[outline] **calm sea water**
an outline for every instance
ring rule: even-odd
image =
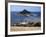
[[[15,15],[19,12],[13,12],[15,11],[11,12],[11,24],[15,24],[17,22],[22,22],[26,20],[31,22],[35,22],[40,21],[41,18],[40,17],[41,13],[39,12],[32,12],[32,15],[34,16],[27,16],[29,17],[23,16],[21,16]]]

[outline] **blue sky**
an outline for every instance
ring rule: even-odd
[[[17,5],[19,6],[15,5],[11,5],[10,8],[11,11],[16,11],[17,12],[21,11],[25,9],[32,12],[40,12],[41,11],[41,7],[39,6],[21,6]]]

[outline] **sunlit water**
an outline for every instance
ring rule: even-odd
[[[30,22],[28,21],[32,22],[36,22],[40,21],[41,17],[40,19],[40,13],[36,12],[31,14],[34,16],[23,16],[17,15],[16,16],[17,12],[11,12],[11,24],[14,24],[18,22],[18,23],[21,22],[25,22],[23,21]]]

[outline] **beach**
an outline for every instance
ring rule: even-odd
[[[13,26],[15,27],[12,26],[10,30],[11,32],[22,31],[32,31],[37,30],[41,30],[41,27],[21,27]]]

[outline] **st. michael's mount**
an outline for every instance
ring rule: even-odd
[[[33,12],[27,11],[25,8],[24,10],[18,13],[18,15],[23,16],[40,16],[41,13],[39,12]]]

